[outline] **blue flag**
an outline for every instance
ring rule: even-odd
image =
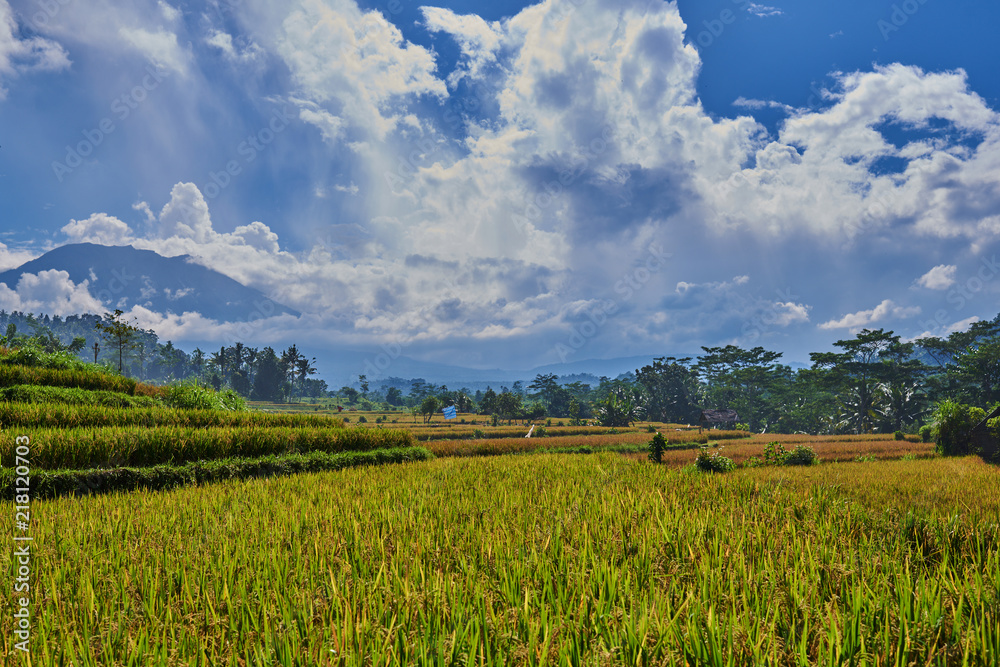
[[[448,406],[443,409],[444,417],[446,419],[453,419],[457,418],[457,410],[455,406]]]

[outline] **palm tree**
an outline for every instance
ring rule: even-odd
[[[877,384],[860,383],[841,398],[841,414],[837,426],[842,429],[850,430],[856,433],[869,433],[873,432],[878,421],[885,417],[884,395]]]
[[[637,394],[622,386],[618,386],[613,388],[606,398],[599,405],[596,411],[597,417],[602,426],[616,427],[621,426],[629,426],[641,418],[642,412],[641,402]]]

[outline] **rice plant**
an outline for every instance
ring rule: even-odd
[[[33,507],[33,662],[40,664],[481,665],[989,665],[1000,659],[1000,502],[997,470],[971,458],[741,470],[724,475],[692,475],[652,463],[601,455],[461,458],[148,493],[34,502]],[[0,615],[0,656],[13,656],[13,617]],[[9,502],[0,505],[0,531],[11,535],[14,513]],[[12,588],[0,591],[0,604],[10,609]]]

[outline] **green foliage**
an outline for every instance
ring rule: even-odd
[[[362,428],[328,428],[236,427],[214,428],[170,426],[143,427],[139,426],[120,426],[115,427],[52,429],[36,429],[32,431],[31,458],[33,469],[79,469],[99,467],[146,467],[160,464],[237,457],[255,457],[300,452],[322,451],[332,453],[412,446],[414,442],[411,434],[405,431]],[[0,460],[7,461],[14,458],[16,431],[0,431]]]
[[[662,463],[662,455],[667,446],[666,440],[662,434],[657,432],[648,444],[648,459],[656,463]]]
[[[781,443],[774,441],[765,445],[763,459],[756,460],[753,465],[772,466],[787,466],[812,465],[818,462],[818,456],[812,448],[801,444],[791,451],[786,450]]]
[[[803,445],[799,445],[792,451],[785,455],[783,463],[788,466],[802,466],[813,465],[818,462],[818,458],[816,452],[810,447]]]
[[[609,393],[605,400],[599,403],[596,412],[598,421],[602,426],[611,427],[626,427],[630,426],[641,417],[642,409],[634,391],[625,386],[616,386]]]
[[[788,452],[780,442],[774,441],[766,444],[764,450],[763,465],[778,466],[783,465]]]
[[[739,422],[734,425],[734,430],[749,432],[750,429],[748,423]]]
[[[437,398],[433,396],[427,396],[420,405],[419,411],[424,417],[424,422],[427,423],[432,419],[438,410],[440,404]]]
[[[89,370],[59,369],[13,365],[0,365],[0,387],[9,387],[15,385],[33,385],[67,387],[91,390],[113,391],[131,395],[136,393],[137,382],[133,379],[94,370],[92,365]]]
[[[898,441],[904,440],[905,439],[905,435],[902,431],[898,430],[894,432],[894,439]]]
[[[169,408],[159,405],[155,407],[133,406],[110,406],[87,404],[49,403],[0,403],[0,427],[7,428],[17,427],[50,428],[155,427],[167,426],[201,428],[229,427],[248,428],[342,428],[341,419],[322,415],[296,414],[275,414],[245,411],[220,411],[197,409],[181,409]],[[138,399],[118,394],[109,394],[133,400]],[[85,394],[92,394],[96,392],[79,392]]]
[[[958,456],[971,454],[971,443],[970,432],[975,425],[985,418],[986,414],[983,409],[946,400],[938,404],[933,417],[933,433],[938,453],[948,456]]]
[[[132,492],[140,490],[165,490],[183,486],[202,485],[219,481],[282,476],[300,473],[339,470],[351,467],[389,464],[434,459],[433,453],[419,446],[358,452],[352,451],[332,454],[320,451],[298,454],[275,455],[256,458],[233,458],[193,462],[182,465],[164,464],[150,467],[80,470],[35,471],[32,475],[32,498],[46,499],[64,496],[89,495],[117,492]],[[16,485],[13,470],[0,470],[0,493],[5,497],[13,497]]]
[[[23,384],[0,388],[0,402],[13,403],[84,405],[124,408],[154,407],[163,405],[162,400],[149,396],[132,396],[118,392],[95,390],[87,390],[76,388]]]
[[[540,426],[533,431],[533,437],[546,437],[548,433],[545,426]]]
[[[734,462],[729,458],[722,456],[718,450],[709,454],[707,446],[701,446],[695,462],[698,469],[704,472],[721,473],[728,472],[736,468]]]
[[[73,354],[65,350],[53,351],[46,351],[32,341],[27,341],[15,348],[9,349],[0,354],[0,364],[28,367],[78,371],[92,371],[96,370],[94,366],[81,360]]]
[[[927,443],[932,442],[933,433],[933,429],[931,425],[925,425],[920,427],[918,432],[920,436],[922,442]]]
[[[221,392],[189,382],[185,382],[168,386],[165,391],[164,402],[167,406],[182,409],[196,409],[237,411],[246,410],[246,404],[243,398],[232,390],[226,390]]]
[[[130,322],[124,318],[124,312],[117,308],[113,313],[105,313],[104,321],[95,323],[95,329],[99,332],[106,342],[117,348],[118,360],[118,373],[124,373],[126,356],[132,350],[140,346],[139,337],[144,331],[135,325],[135,321]]]

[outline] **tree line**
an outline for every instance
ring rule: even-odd
[[[256,348],[239,342],[208,352],[197,348],[190,354],[127,321],[121,311],[104,315],[42,316],[0,310],[0,326],[6,333],[0,344],[10,347],[32,345],[49,352],[63,350],[145,381],[160,382],[194,379],[219,389],[230,388],[251,400],[286,401],[304,397],[367,410],[406,410],[426,417],[451,404],[461,412],[492,416],[495,422],[547,418],[566,419],[571,423],[596,422],[613,426],[630,424],[640,419],[670,423],[694,423],[703,409],[734,409],[747,429],[756,432],[825,434],[904,431],[913,432],[930,420],[933,407],[944,400],[990,408],[1000,401],[1000,317],[972,324],[967,331],[905,342],[891,330],[867,329],[833,344],[834,351],[810,353],[811,367],[797,370],[781,363],[782,353],[758,347],[746,349],[733,345],[704,348],[698,357],[658,357],[644,367],[613,379],[602,376],[596,385],[553,374],[538,374],[532,381],[472,392],[466,388],[454,390],[418,379],[392,378],[373,391],[368,377],[360,375],[356,384],[332,390],[316,375],[315,361],[293,344],[280,352],[270,347]]]

